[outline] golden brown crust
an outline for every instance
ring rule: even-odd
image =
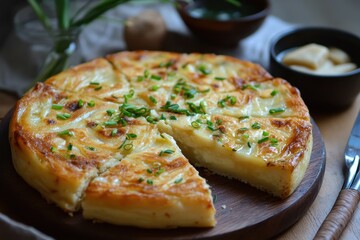
[[[163,52],[136,51],[118,53],[94,60],[63,72],[51,78],[44,83],[39,83],[18,102],[11,122],[9,135],[15,168],[22,177],[43,195],[67,211],[76,211],[82,203],[85,217],[110,222],[116,224],[155,228],[183,226],[215,226],[215,211],[208,185],[182,154],[170,136],[163,137],[159,132],[166,132],[173,136],[193,162],[206,167],[220,174],[237,178],[283,199],[293,192],[300,182],[310,159],[312,140],[310,116],[298,90],[282,79],[273,77],[257,64],[239,60],[231,57],[200,53],[186,54]],[[140,207],[147,220],[140,222],[132,221]],[[158,154],[169,147],[175,152],[164,157]],[[193,214],[179,220],[183,214],[180,205]],[[161,168],[162,173],[155,177],[153,163]],[[182,184],[173,183],[180,175]],[[252,170],[255,175],[264,177],[253,179]],[[145,181],[151,176],[151,184]],[[239,164],[239,168],[230,167]],[[259,123],[259,128],[252,126]],[[161,206],[166,205],[165,211]]]

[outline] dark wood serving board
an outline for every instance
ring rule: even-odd
[[[272,197],[241,182],[212,174],[207,171],[199,169],[201,175],[207,179],[213,193],[217,197],[215,202],[217,225],[213,228],[186,228],[159,230],[142,229],[133,227],[125,227],[102,223],[95,223],[83,219],[80,212],[71,217],[53,204],[48,204],[40,194],[29,186],[18,176],[13,167],[8,139],[8,126],[12,112],[9,112],[0,125],[0,150],[1,154],[0,167],[0,211],[15,220],[34,227],[48,235],[60,239],[117,239],[243,239],[265,239],[275,236],[291,226],[305,213],[313,202],[319,191],[322,181],[325,168],[325,147],[317,125],[313,122],[313,132],[314,144],[310,163],[303,180],[298,188],[289,198],[282,200]]]

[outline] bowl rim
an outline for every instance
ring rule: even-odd
[[[269,0],[264,0],[264,1],[266,5],[262,10],[253,14],[242,17],[240,19],[222,20],[215,20],[211,19],[201,18],[192,17],[186,10],[187,7],[191,4],[193,4],[193,2],[186,1],[182,0],[176,0],[175,2],[175,6],[177,10],[184,13],[188,18],[201,22],[201,21],[205,22],[218,23],[225,23],[223,24],[232,23],[238,23],[242,22],[251,21],[259,19],[264,18],[269,15],[270,11],[271,5]]]
[[[340,29],[331,27],[319,26],[301,26],[285,30],[281,32],[272,38],[270,42],[270,56],[275,62],[279,64],[283,67],[289,70],[299,74],[303,74],[305,76],[316,77],[322,79],[345,77],[351,76],[356,74],[360,74],[360,65],[357,63],[357,68],[349,72],[333,75],[326,75],[314,74],[310,72],[305,72],[299,71],[288,66],[282,63],[277,57],[278,54],[275,53],[275,47],[278,42],[285,37],[291,35],[301,32],[308,31],[324,31],[336,33],[340,33],[352,38],[360,42],[360,37],[350,32]]]

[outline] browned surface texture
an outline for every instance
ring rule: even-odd
[[[147,230],[130,227],[123,227],[97,223],[97,224],[84,220],[80,214],[70,217],[54,206],[45,202],[38,193],[26,184],[15,172],[12,165],[9,145],[5,144],[0,146],[3,156],[0,166],[0,195],[5,196],[0,199],[0,205],[2,212],[19,221],[35,227],[48,234],[57,238],[76,239],[83,237],[87,239],[118,239],[122,236],[134,239],[204,239],[213,237],[217,239],[261,239],[276,235],[295,223],[308,209],[318,193],[324,171],[325,158],[324,153],[324,146],[318,128],[314,124],[314,145],[310,165],[300,186],[290,197],[284,200],[280,200],[239,182],[232,180],[201,170],[200,174],[207,179],[212,188],[213,193],[216,198],[215,206],[217,210],[216,218],[219,224],[214,228],[204,228],[198,229],[184,228],[168,230]],[[7,143],[7,137],[9,115],[1,124],[1,142]],[[34,219],[34,215],[39,216]]]
[[[352,189],[343,189],[340,193],[331,211],[321,226],[314,239],[318,240],[323,239],[338,239],[351,218],[359,202],[360,198],[360,192],[356,190]]]

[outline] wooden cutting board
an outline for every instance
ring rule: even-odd
[[[40,194],[29,186],[18,176],[13,167],[8,139],[8,124],[12,113],[10,111],[0,124],[0,149],[1,153],[0,168],[0,211],[18,221],[31,226],[57,239],[117,239],[238,239],[263,239],[275,236],[288,228],[300,219],[313,202],[319,191],[325,170],[325,147],[317,125],[313,122],[313,132],[314,144],[309,167],[302,182],[295,192],[288,199],[280,200],[238,181],[215,175],[203,169],[199,169],[200,175],[206,178],[212,189],[216,210],[217,225],[213,228],[186,228],[162,230],[153,230],[119,226],[102,223],[95,223],[83,219],[80,213],[69,216],[53,204],[48,204]]]

